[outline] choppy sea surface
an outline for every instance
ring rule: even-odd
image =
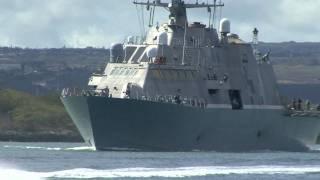
[[[285,180],[299,180],[303,179],[320,180],[320,147],[313,147],[313,151],[305,153],[274,152],[270,151],[241,153],[194,152],[158,153],[150,152],[95,152],[93,148],[88,147],[84,144],[66,143],[26,143],[0,142],[0,180],[51,179],[195,179],[242,180],[246,179],[255,180],[272,180],[276,179]]]

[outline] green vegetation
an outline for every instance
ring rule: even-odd
[[[23,137],[23,134],[33,135],[40,136],[38,135],[49,136],[51,135],[56,136],[76,136],[78,135],[77,131],[68,115],[65,110],[59,99],[59,95],[55,94],[51,94],[46,96],[34,96],[24,93],[13,90],[6,89],[2,89],[0,92],[0,126],[1,134],[6,134],[10,133],[17,134]]]
[[[286,64],[275,64],[274,66],[274,70],[278,79],[278,82],[282,84],[319,84],[320,82],[320,66],[313,65],[306,65],[302,64],[298,65]]]

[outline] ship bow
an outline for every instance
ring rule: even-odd
[[[95,147],[95,143],[92,128],[89,109],[88,104],[88,98],[84,96],[71,96],[67,97],[61,97],[61,99],[66,109],[72,120],[78,129],[85,142],[89,144],[94,147]]]

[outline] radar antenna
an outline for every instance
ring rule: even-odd
[[[148,11],[152,5],[154,10],[155,7],[161,7],[169,9],[170,15],[169,14],[170,24],[172,25],[176,25],[184,27],[187,22],[188,24],[186,9],[193,8],[207,8],[209,9],[213,7],[214,9],[218,7],[222,7],[225,5],[222,3],[216,3],[216,1],[213,3],[200,3],[197,1],[194,3],[186,3],[182,0],[171,0],[171,3],[167,3],[160,1],[162,0],[157,0],[150,2],[149,0],[147,1],[142,1],[134,0],[133,3],[137,5],[140,5],[147,6]],[[150,17],[152,18],[155,16],[153,15]],[[150,13],[153,14],[154,12]],[[153,20],[150,21],[153,22]]]
[[[259,53],[257,48],[258,48],[259,39],[258,38],[259,32],[257,28],[254,28],[253,33],[252,45],[255,56],[256,55]]]
[[[259,42],[258,36],[259,32],[257,28],[254,28],[253,33],[253,37],[252,44],[257,45],[258,45],[258,40]]]

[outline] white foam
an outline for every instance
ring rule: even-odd
[[[57,174],[53,174],[53,177],[64,178],[118,178],[122,178],[127,177],[138,178],[161,177],[174,178],[204,176],[213,175],[248,174],[298,174],[313,173],[320,172],[320,167],[272,167],[268,166],[264,167],[260,167],[205,167],[199,167],[177,168],[162,168],[158,169],[138,168],[127,169],[107,170],[78,169],[73,169],[75,170],[57,172]]]
[[[0,169],[0,179],[3,180],[23,180],[38,180],[43,179],[45,178],[45,174],[30,172],[18,170],[12,169]]]
[[[78,147],[66,148],[65,150],[82,151],[96,151],[96,148],[94,147],[87,146],[83,146],[82,147]]]
[[[312,151],[320,151],[320,145],[312,145],[308,147],[310,148],[309,149]]]
[[[42,173],[21,171],[15,170],[0,170],[0,179],[7,179],[13,177],[17,177],[18,180],[20,176],[24,179],[30,179],[53,178],[87,178],[85,179],[94,178],[139,178],[162,177],[170,178],[193,177],[198,177],[212,175],[248,175],[252,174],[259,175],[265,174],[263,175],[285,174],[292,175],[312,173],[320,173],[320,166],[242,166],[234,167],[212,166],[207,167],[196,167],[174,168],[136,168],[116,169],[106,170],[84,169],[75,169],[62,171]]]
[[[93,147],[86,146],[78,147],[67,148],[55,147],[48,147],[32,146],[12,146],[6,145],[2,147],[7,148],[19,149],[36,150],[40,150],[57,151],[94,151],[97,150]]]
[[[63,149],[59,147],[46,147],[30,146],[12,146],[6,145],[2,147],[6,148],[10,148],[21,149],[30,149],[35,150],[33,149],[44,150],[50,150],[59,151]]]

